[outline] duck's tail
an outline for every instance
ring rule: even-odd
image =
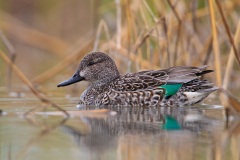
[[[167,99],[163,101],[167,106],[179,106],[179,107],[183,106],[192,105],[198,103],[202,101],[211,93],[217,90],[219,88],[210,83],[206,80],[202,80],[196,79],[183,85],[176,94]]]
[[[186,101],[181,105],[179,106],[190,105],[196,104],[202,101],[211,93],[217,90],[219,88],[217,87],[214,86],[214,87],[206,89],[199,90],[196,92],[185,92],[181,93],[183,97],[184,96],[186,97]]]

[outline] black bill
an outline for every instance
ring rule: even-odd
[[[85,78],[80,76],[78,70],[72,77],[67,80],[64,81],[58,84],[57,87],[61,87],[70,85],[77,82],[84,80],[84,79]]]

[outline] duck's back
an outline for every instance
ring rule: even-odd
[[[205,70],[207,66],[195,67],[182,66],[180,67],[173,67],[162,70],[151,70],[134,73],[129,73],[115,80],[110,84],[106,88],[104,92],[98,96],[97,101],[97,105],[119,105],[130,106],[135,105],[144,106],[142,105],[151,106],[166,106],[175,105],[180,106],[194,104],[202,100],[210,93],[216,89],[209,82],[200,80],[201,75],[211,72],[213,70]]]

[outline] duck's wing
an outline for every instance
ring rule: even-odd
[[[187,83],[195,79],[199,79],[201,76],[202,75],[208,73],[213,72],[213,70],[207,70],[205,69],[209,66],[206,65],[204,66],[199,67],[185,66],[173,67],[163,70],[164,71],[167,73],[168,77],[167,83],[169,84],[174,83],[180,83],[182,84]]]
[[[206,70],[207,66],[196,67],[188,66],[181,66],[177,67],[173,67],[162,70],[151,70],[143,71],[135,73],[129,73],[116,80],[112,85],[111,87],[113,90],[120,91],[135,91],[153,88],[155,88],[165,84],[183,84],[192,81],[192,80],[200,78],[200,76],[207,73],[212,72],[212,70]]]
[[[211,72],[213,72],[213,70],[207,70],[205,69],[209,66],[206,65],[204,66],[199,67],[187,66],[183,66],[173,67],[162,70],[149,71],[144,73],[144,75],[148,75],[160,80],[160,81],[164,81],[168,84],[177,83],[183,84],[191,81],[195,79],[199,79],[201,75]]]
[[[121,77],[112,83],[111,88],[112,90],[119,91],[137,91],[152,88],[160,86],[166,83],[158,79],[154,78],[154,76],[149,75],[145,74],[133,73],[129,73]]]

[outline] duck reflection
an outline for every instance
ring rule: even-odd
[[[134,146],[138,148],[143,146],[148,147],[154,147],[150,144],[159,145],[158,147],[162,148],[162,145],[166,143],[166,139],[170,144],[178,142],[182,144],[176,146],[179,147],[188,141],[189,142],[188,149],[192,147],[192,141],[195,140],[191,138],[199,132],[205,129],[208,124],[205,124],[204,120],[207,117],[203,117],[202,112],[197,109],[193,109],[189,110],[178,108],[179,109],[167,108],[132,108],[107,108],[117,112],[116,116],[108,116],[104,118],[82,117],[81,116],[81,120],[88,126],[88,132],[80,129],[80,130],[70,125],[64,125],[61,127],[63,131],[72,137],[74,141],[77,145],[82,153],[90,159],[104,159],[116,159],[112,157],[114,157],[121,152],[127,147],[128,142],[132,149],[131,141],[132,143],[134,140]],[[166,114],[176,119],[177,121],[184,129],[170,133],[165,130],[162,130],[162,126],[164,123],[164,118]],[[186,117],[192,114],[197,116],[198,120],[196,122],[196,116],[194,122],[187,120],[186,122]],[[118,146],[126,146],[124,148]]]

